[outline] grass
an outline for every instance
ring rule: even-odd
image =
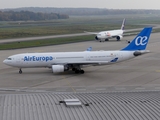
[[[160,22],[160,16],[156,15],[148,14],[146,15],[118,15],[98,16],[71,16],[70,19],[57,20],[45,21],[32,21],[4,22],[0,22],[0,40],[3,39],[12,38],[33,37],[38,36],[55,35],[66,34],[77,33],[81,33],[84,31],[89,31],[93,32],[107,30],[120,29],[123,18],[126,18],[126,24],[125,28],[128,29],[141,28],[147,25],[144,24],[159,24]],[[76,37],[62,38],[58,38],[41,40],[27,41],[21,42],[17,42],[2,44],[0,44],[0,49],[14,49],[27,47],[31,47],[48,45],[65,44],[63,43],[74,42],[85,41],[94,39],[94,38],[93,34],[92,36],[82,36]],[[158,29],[154,31],[158,32],[160,30]]]
[[[46,46],[51,45],[64,44],[68,43],[79,42],[93,40],[94,36],[90,35],[88,36],[79,36],[75,37],[61,38],[55,38],[51,39],[39,40],[28,41],[16,42],[6,43],[0,44],[0,50],[16,49],[29,47],[33,47]]]
[[[84,31],[93,31],[91,32],[98,31],[107,30],[118,29],[122,26],[121,25],[123,18],[126,18],[127,22],[125,27],[126,29],[142,27],[146,25],[139,25],[141,24],[158,23],[160,18],[160,17],[151,16],[145,15],[142,16],[138,15],[133,17],[132,15],[127,15],[119,16],[115,15],[117,16],[77,16],[75,17],[71,16],[70,19],[62,20],[42,21],[29,21],[9,22],[0,22],[1,26],[0,27],[0,39],[13,38],[28,37],[35,36],[54,35],[66,34],[75,33],[81,33]]]

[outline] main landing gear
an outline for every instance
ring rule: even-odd
[[[76,70],[75,73],[78,74],[79,73],[84,74],[84,70]]]
[[[19,74],[22,74],[22,70],[20,68],[19,70]]]
[[[72,72],[73,70],[77,75],[79,73],[84,74],[84,70],[75,68],[72,68]]]
[[[99,43],[100,42],[110,41],[108,40],[110,39],[100,39]]]

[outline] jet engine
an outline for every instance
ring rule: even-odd
[[[95,39],[98,40],[98,37],[96,35]]]
[[[120,35],[116,37],[117,41],[121,40],[121,39],[124,37]]]
[[[61,65],[52,65],[52,69],[53,73],[57,73],[67,71],[69,68],[67,66]]]

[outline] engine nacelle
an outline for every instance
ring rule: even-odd
[[[64,65],[52,65],[52,69],[53,73],[55,73],[64,72],[65,70],[65,69]]]
[[[117,41],[121,40],[121,39],[124,37],[120,35],[116,37]]]
[[[97,36],[94,38],[97,40],[99,40]]]

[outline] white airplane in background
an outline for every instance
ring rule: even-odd
[[[120,50],[110,51],[91,51],[92,47],[91,47],[85,51],[79,52],[60,52],[40,53],[26,53],[13,55],[4,60],[3,63],[10,66],[19,68],[19,73],[21,74],[22,72],[22,68],[28,68],[41,67],[45,67],[52,68],[53,73],[57,73],[67,71],[71,69],[73,71],[75,71],[75,73],[82,73],[83,75],[84,71],[81,68],[86,65],[104,65],[118,62],[130,59],[147,52],[149,52],[145,50],[148,43],[149,39],[152,29],[152,27],[147,27],[149,28],[144,28],[134,39],[128,46]]]
[[[89,32],[85,31],[87,33],[91,34],[95,34],[96,35],[95,39],[101,41],[99,42],[106,41],[107,41],[112,38],[116,38],[118,42],[119,41],[123,38],[123,36],[125,23],[125,19],[124,18],[121,26],[121,29],[117,30],[103,31],[102,31],[98,33],[93,32]]]

